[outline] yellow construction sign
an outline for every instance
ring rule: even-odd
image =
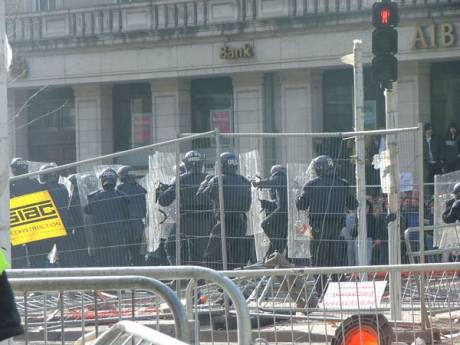
[[[10,216],[11,242],[13,246],[29,243],[41,240],[65,236],[67,233],[58,211],[51,196],[48,191],[43,191],[17,197],[10,200]]]
[[[3,252],[3,251],[0,247],[0,276],[2,275],[5,270],[9,268],[9,265],[4,253]]]

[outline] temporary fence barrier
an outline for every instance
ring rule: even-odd
[[[59,341],[63,344],[77,334],[77,339],[81,336],[84,345],[86,332],[94,330],[97,338],[101,328],[123,319],[135,319],[137,314],[141,314],[143,319],[150,321],[151,325],[159,325],[161,319],[172,319],[174,327],[171,331],[177,338],[187,342],[191,340],[191,335],[186,313],[180,301],[173,291],[163,283],[151,278],[136,276],[116,276],[104,277],[100,276],[58,277],[45,276],[41,278],[10,278],[10,284],[17,295],[19,310],[24,318],[25,334],[25,343],[34,342],[38,339],[29,339],[36,334],[43,335],[43,340],[45,344],[51,341]],[[136,305],[142,305],[142,311],[136,309]],[[54,339],[49,339],[54,330]],[[165,303],[167,307],[162,307],[161,303]]]
[[[134,344],[163,345],[186,345],[187,343],[181,341],[142,325],[131,321],[121,321],[102,334],[92,345],[109,345],[126,344],[130,342]]]
[[[30,270],[8,272],[11,277],[70,277],[106,275],[142,275],[178,281],[187,277],[188,284],[181,285],[188,302],[188,316],[195,321],[195,343],[226,343],[250,344],[235,337],[235,328],[241,333],[241,318],[238,324],[234,324],[234,314],[238,315],[242,304],[248,313],[245,328],[246,336],[252,337],[257,344],[279,343],[294,344],[342,344],[343,338],[349,340],[358,334],[354,344],[368,344],[363,337],[370,337],[374,344],[385,345],[395,343],[411,344],[419,337],[428,344],[457,344],[460,340],[460,327],[456,321],[460,316],[460,263],[410,265],[312,268],[282,268],[268,269],[264,267],[222,272],[237,284],[246,301],[232,299],[226,306],[224,291],[210,280],[200,281],[209,277],[203,268],[171,268],[172,272],[167,268],[134,268]],[[401,278],[401,317],[398,321],[391,318],[389,280],[391,274],[398,274]],[[275,266],[286,265],[285,261],[279,262]],[[192,270],[194,274],[184,274],[188,269]],[[216,273],[222,278],[223,273]]]
[[[19,270],[9,270],[8,274],[12,281],[15,290],[15,282],[27,279],[32,285],[34,280],[39,280],[43,284],[48,280],[56,278],[63,282],[68,280],[77,281],[81,277],[86,277],[89,283],[93,277],[141,276],[150,277],[164,281],[177,288],[180,293],[183,288],[183,296],[184,303],[187,307],[188,319],[193,320],[195,325],[194,340],[197,345],[201,342],[228,341],[232,339],[240,345],[251,345],[251,331],[248,307],[241,291],[232,281],[221,273],[202,267],[132,267],[108,268]],[[67,308],[74,311],[74,316],[69,318],[69,327],[73,324],[81,324],[81,330],[88,328],[88,323],[92,325],[128,319],[144,322],[154,319],[149,325],[159,327],[163,325],[162,321],[168,314],[167,310],[160,308],[160,302],[141,295],[122,295],[110,293],[110,296],[104,295],[105,314],[92,314],[93,318],[83,317],[91,305],[98,305],[97,301],[101,301],[101,296],[84,294],[78,295],[78,301]],[[36,299],[32,300],[30,296],[24,295],[22,299],[18,298],[20,310],[26,320],[25,305],[37,306],[37,313],[43,315],[43,309],[59,309],[57,296],[55,300],[47,299],[46,308],[43,303],[38,304]],[[185,296],[186,286],[196,286],[193,290],[193,297]],[[226,325],[230,325],[236,331],[230,331]],[[116,286],[105,288],[112,291]],[[129,285],[121,288],[130,290]],[[216,298],[221,301],[214,304]],[[227,312],[231,305],[231,313]],[[57,321],[58,325],[63,321]]]
[[[434,226],[432,225],[424,227],[425,235],[424,255],[427,262],[433,263],[438,262],[445,262],[458,261],[458,257],[460,254],[460,223],[452,223],[454,224],[449,224]],[[410,263],[419,263],[421,254],[419,243],[419,238],[420,228],[418,227],[407,228],[404,235],[406,252],[409,259]],[[437,243],[435,243],[434,238],[436,234],[440,235]]]
[[[73,175],[60,177],[64,185],[46,186],[68,236],[56,237],[55,229],[47,232],[48,239],[15,245],[25,252],[13,257],[13,267],[28,267],[20,262],[27,258],[32,268],[55,267],[198,264],[218,269],[241,267],[261,260],[274,250],[285,253],[299,265],[356,265],[360,247],[367,247],[365,263],[388,264],[388,224],[395,224],[394,248],[403,243],[403,231],[408,227],[418,226],[424,212],[417,209],[423,201],[422,180],[418,167],[423,157],[420,142],[420,127],[389,130],[337,133],[219,133],[215,131],[198,134],[185,134],[177,139],[48,169],[46,175],[75,169]],[[367,235],[357,228],[354,196],[355,187],[353,142],[355,137],[365,137],[368,201],[360,200],[360,208],[369,205]],[[100,196],[101,185],[100,174],[107,168],[117,169],[134,160],[131,182],[138,181],[136,186],[117,186],[129,196],[114,193]],[[318,176],[312,159],[320,155],[331,156],[333,166],[329,172],[330,184],[314,186],[305,184]],[[183,175],[180,167],[186,152],[196,150],[202,154],[203,164],[188,181]],[[19,214],[12,230],[13,239],[19,238],[18,233],[36,232],[36,228],[26,221],[23,212],[33,200],[24,199],[14,211]],[[386,195],[392,188],[397,190],[398,199],[393,218],[387,216],[389,207]],[[395,137],[399,145],[398,157],[390,157],[386,145],[386,136]],[[223,151],[233,152],[235,157],[229,161],[231,167],[214,163]],[[12,183],[31,178],[41,173],[35,172],[11,178]],[[278,179],[269,171],[280,164],[282,177]],[[237,176],[227,172],[237,162]],[[301,203],[298,199],[303,190],[308,195]],[[40,225],[44,215],[37,213],[36,223]],[[339,255],[324,257],[331,250]],[[404,262],[404,256],[391,262]],[[23,236],[23,242],[31,238]],[[197,193],[203,182],[201,193]]]

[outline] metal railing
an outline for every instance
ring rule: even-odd
[[[137,323],[130,321],[121,321],[113,326],[94,341],[93,345],[107,345],[126,344],[132,340],[136,344],[165,345],[186,345],[187,343],[154,330]]]
[[[349,331],[343,321],[354,316],[376,320],[394,342],[411,343],[421,337],[426,343],[455,344],[460,340],[458,334],[459,327],[454,321],[460,314],[460,263],[410,265],[314,268],[250,269],[222,272],[233,280],[246,300],[240,300],[248,313],[245,332],[261,343],[316,344],[330,342]],[[211,343],[250,344],[250,337],[248,342],[236,339],[232,334],[233,313],[238,313],[239,305],[229,302],[227,313],[223,307],[223,293],[211,280],[186,289],[190,292],[191,307],[188,315],[203,321],[206,315],[213,315],[210,324],[212,330],[209,334],[206,324],[197,325],[195,343]],[[185,274],[187,267],[172,270],[149,268],[112,268],[108,269],[9,271],[11,277],[63,277],[76,276],[139,274],[158,277],[164,279],[194,277],[193,283],[208,276],[201,268],[193,268],[194,274]],[[397,320],[390,319],[389,277],[391,273],[401,275],[401,318]],[[207,301],[203,304],[195,302],[205,297]],[[425,298],[423,303],[420,292],[422,287]],[[426,315],[423,307],[424,302],[426,306]],[[223,310],[217,315],[217,310]]]
[[[22,292],[24,297],[23,309],[26,331],[26,345],[29,341],[29,309],[34,304],[30,302],[29,292],[59,292],[58,303],[60,318],[61,343],[65,344],[65,317],[64,313],[68,311],[65,306],[63,293],[72,291],[129,290],[140,290],[150,292],[160,297],[167,304],[174,320],[176,338],[189,342],[192,340],[186,313],[179,299],[175,294],[168,286],[161,282],[152,278],[137,276],[121,276],[111,275],[110,277],[104,276],[90,276],[83,275],[76,277],[52,277],[43,273],[40,278],[36,277],[32,278],[22,274],[22,278],[14,278],[10,279],[10,283],[16,294]],[[44,294],[44,303],[42,312],[44,313],[45,343],[47,342],[48,322],[46,305],[48,300]],[[96,328],[96,336],[99,332],[98,323],[98,306],[97,299],[94,299],[94,305]],[[85,331],[85,324],[84,317],[82,314],[82,331],[84,337]]]
[[[35,281],[39,281],[40,286],[52,289],[53,283],[46,283],[55,279],[61,284],[67,284],[66,281],[78,282],[81,277],[87,277],[87,283],[90,284],[92,277],[105,276],[143,276],[163,280],[172,280],[176,281],[176,286],[180,286],[180,280],[199,282],[204,280],[215,286],[209,293],[215,293],[215,289],[228,296],[236,317],[238,344],[245,345],[251,344],[252,338],[248,306],[242,293],[236,285],[231,280],[220,273],[203,267],[128,267],[108,268],[74,269],[17,270],[13,270],[7,271],[15,291],[17,286],[21,290],[25,290],[23,286],[27,283],[33,285]],[[189,317],[193,317],[198,323],[198,314],[189,306],[200,302],[200,299],[195,296],[188,306]],[[212,321],[212,313],[206,313]],[[195,337],[199,336],[199,332],[195,331]],[[121,288],[130,289],[129,285]],[[111,289],[110,285],[105,288]],[[215,306],[214,312],[218,310]]]

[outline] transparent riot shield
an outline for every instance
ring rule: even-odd
[[[289,258],[296,259],[311,259],[311,244],[312,236],[310,226],[308,220],[308,214],[304,211],[298,211],[296,207],[296,197],[300,194],[305,183],[314,178],[313,170],[310,166],[305,174],[305,168],[306,164],[288,163],[287,165],[288,183],[288,250]]]
[[[41,162],[31,161],[27,161],[27,164],[29,169],[29,173],[36,172],[38,172],[42,166],[47,165],[52,163],[50,162]],[[38,179],[38,175],[36,178]]]
[[[162,207],[158,204],[156,192],[157,188],[160,184],[170,184],[174,179],[176,174],[175,170],[176,157],[175,153],[165,152],[156,152],[149,157],[149,172],[147,178],[147,204],[148,210],[146,238],[147,246],[147,252],[151,253],[158,249],[161,240],[167,239],[171,231],[174,227],[176,218],[176,208],[174,202],[168,207]]]
[[[460,247],[460,236],[458,223],[447,227],[442,218],[442,215],[446,208],[447,201],[453,198],[452,192],[455,184],[460,181],[460,171],[456,171],[451,173],[435,176],[434,197],[434,207],[433,211],[435,228],[433,236],[434,236],[433,243],[435,247],[445,248]]]
[[[256,256],[257,260],[260,261],[265,257],[270,245],[269,239],[265,234],[261,226],[264,215],[261,209],[259,191],[257,188],[252,187],[252,201],[251,208],[248,214],[247,236],[254,236]],[[240,154],[239,158],[240,164],[240,173],[251,181],[252,180],[261,175],[261,160],[258,151],[255,150]]]

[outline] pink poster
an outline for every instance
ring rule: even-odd
[[[219,129],[220,133],[229,133],[231,132],[230,111],[228,110],[212,110],[211,113],[211,128],[214,129],[216,128]]]
[[[151,114],[132,114],[132,122],[133,144],[136,145],[143,145],[151,143],[151,125],[152,127],[151,118]]]

